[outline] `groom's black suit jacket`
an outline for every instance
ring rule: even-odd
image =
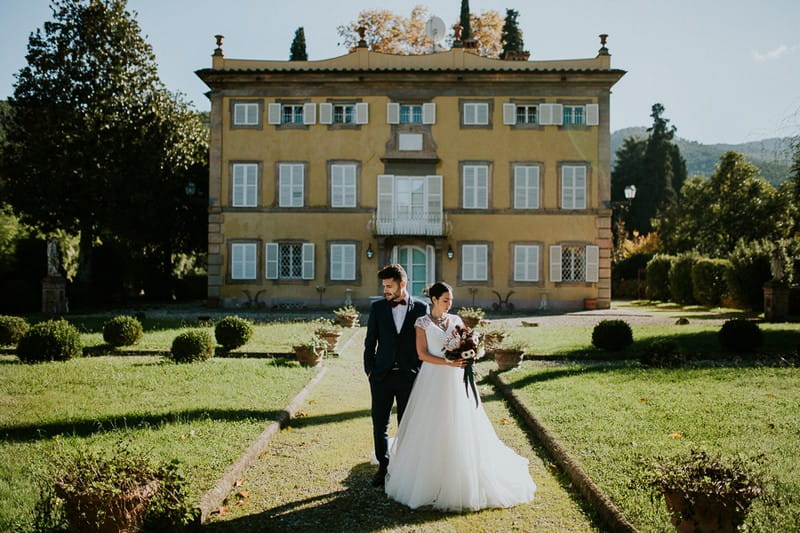
[[[409,296],[411,306],[407,313],[400,332],[397,331],[393,316],[390,302],[385,299],[377,301],[372,304],[367,326],[364,355],[364,370],[369,375],[372,382],[376,383],[384,379],[396,362],[403,376],[411,380],[415,378],[421,364],[416,351],[416,335],[414,329],[414,324],[417,319],[427,313],[427,304],[421,301]]]

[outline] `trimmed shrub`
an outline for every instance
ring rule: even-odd
[[[729,255],[730,267],[726,272],[726,278],[729,294],[737,304],[745,308],[757,311],[763,310],[763,285],[772,278],[770,266],[770,260],[773,246],[767,241],[746,243],[742,241],[737,244],[733,252]]]
[[[675,341],[670,339],[658,339],[646,346],[638,359],[642,364],[653,367],[668,368],[678,367],[686,363],[686,355],[683,354],[679,344]]]
[[[673,257],[668,255],[658,254],[653,257],[647,264],[646,271],[646,294],[649,299],[656,300],[666,301],[670,299],[669,280],[669,273],[672,263]]]
[[[646,271],[647,264],[654,255],[649,253],[636,253],[616,263],[612,264],[612,293],[614,298],[639,298],[638,290],[639,274],[640,269]]]
[[[176,363],[203,361],[213,356],[215,344],[210,332],[203,329],[197,329],[184,332],[178,335],[173,341],[169,357]]]
[[[24,318],[15,316],[0,315],[0,345],[16,345],[25,333],[29,330],[30,326]]]
[[[691,272],[693,296],[698,303],[707,306],[715,306],[719,305],[726,293],[727,287],[725,276],[726,271],[730,268],[730,262],[723,259],[700,258],[694,265]]]
[[[698,259],[698,255],[691,253],[679,254],[673,261],[669,273],[669,288],[671,301],[684,305],[696,303],[693,295],[692,274],[692,270],[694,265]]]
[[[34,325],[20,339],[17,346],[17,354],[20,360],[27,363],[47,361],[65,361],[82,355],[82,346],[79,333],[76,327],[65,320],[61,319],[42,322]]]
[[[114,346],[129,346],[138,343],[141,339],[143,335],[143,329],[141,324],[136,318],[129,316],[116,316],[106,322],[103,328],[103,337],[105,342]]]
[[[252,336],[253,332],[253,327],[249,321],[237,316],[226,316],[215,325],[215,336],[218,343],[222,346],[224,350],[229,351],[242,346],[247,343]]]
[[[756,323],[742,319],[733,319],[725,322],[719,332],[718,337],[720,344],[728,350],[734,353],[748,353],[753,352],[762,345],[763,339],[762,331]]]
[[[632,331],[628,323],[622,320],[603,320],[594,327],[592,334],[592,344],[599,348],[610,351],[620,351],[632,344],[633,340]]]

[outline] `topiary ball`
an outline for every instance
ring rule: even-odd
[[[62,361],[71,359],[82,355],[82,346],[79,332],[74,326],[64,319],[46,321],[32,326],[20,339],[17,346],[17,354],[20,360],[27,363],[47,361]]]
[[[249,321],[237,316],[228,316],[217,322],[215,329],[215,336],[218,343],[227,351],[240,347],[247,343],[253,334],[253,327]]]
[[[632,331],[629,325],[623,320],[603,320],[594,327],[592,334],[592,344],[599,348],[610,351],[620,351],[633,343]]]
[[[183,363],[207,360],[213,356],[215,343],[209,330],[197,329],[184,332],[178,335],[173,341],[169,357],[176,363]]]
[[[103,328],[103,335],[104,341],[116,347],[133,345],[141,340],[143,333],[142,325],[136,318],[129,316],[116,316],[106,322]]]
[[[0,315],[0,345],[16,345],[25,333],[29,330],[30,326],[24,318],[15,316]]]
[[[686,356],[682,352],[680,346],[676,341],[669,339],[658,339],[646,346],[639,357],[639,361],[645,365],[654,367],[671,368],[678,367],[686,363]]]
[[[753,352],[762,345],[763,339],[762,331],[756,323],[742,319],[733,319],[725,322],[719,332],[718,337],[720,343],[723,347],[732,352],[747,353]]]

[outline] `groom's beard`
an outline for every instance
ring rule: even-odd
[[[402,289],[401,289],[396,292],[385,292],[384,294],[387,300],[390,301],[401,299],[404,295]]]

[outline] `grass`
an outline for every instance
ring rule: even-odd
[[[7,531],[29,521],[37,494],[36,479],[45,474],[50,457],[65,450],[88,447],[111,448],[123,441],[159,460],[180,459],[197,497],[210,487],[315,374],[316,370],[303,368],[291,359],[243,359],[215,358],[203,363],[175,365],[160,357],[96,357],[30,365],[19,364],[14,356],[0,356],[0,456],[13,459],[0,462],[0,531]],[[179,331],[166,328],[151,335],[172,339]],[[287,339],[293,327],[282,329]]]
[[[526,364],[504,375],[520,398],[565,446],[600,487],[643,532],[672,532],[662,499],[653,496],[645,481],[648,464],[657,456],[670,456],[701,448],[728,456],[740,454],[750,458],[764,453],[769,495],[756,501],[747,522],[752,532],[791,531],[800,521],[800,466],[796,459],[800,453],[800,422],[796,410],[800,400],[800,369],[767,367],[694,367],[670,370],[643,369],[637,365],[585,364]]]

